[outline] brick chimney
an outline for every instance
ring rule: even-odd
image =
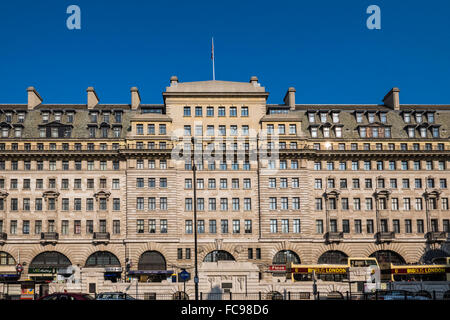
[[[28,106],[28,110],[32,110],[33,109],[37,106],[41,104],[43,100],[39,94],[35,89],[35,88],[31,86],[27,88],[28,96],[28,103],[27,101]]]
[[[290,107],[290,110],[295,110],[295,93],[296,91],[294,87],[290,87],[287,92],[284,98],[284,103]]]
[[[139,92],[137,87],[133,87],[130,89],[131,93],[131,108],[135,110],[136,109],[138,108],[141,102],[141,100]]]
[[[87,91],[87,103],[88,109],[91,109],[95,107],[99,103],[99,99],[93,87],[88,87],[86,91]]]
[[[178,77],[176,76],[172,76],[170,79],[170,86],[176,86],[178,83]]]
[[[400,110],[399,97],[399,92],[400,92],[399,88],[395,87],[389,91],[383,99],[383,101],[384,105],[393,109],[394,110]]]

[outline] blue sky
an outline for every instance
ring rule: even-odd
[[[143,1],[60,0],[30,1],[17,0],[0,2],[0,103],[26,103],[26,88],[33,85],[44,99],[44,103],[86,103],[86,87],[94,86],[102,103],[130,103],[130,86],[139,87],[143,103],[162,103],[162,92],[169,83],[169,77],[176,74],[181,82],[212,80],[211,56],[211,36],[215,38],[216,80],[247,81],[255,74],[270,93],[269,103],[281,103],[287,88],[293,86],[297,89],[296,103],[379,103],[391,87],[400,87],[400,103],[437,104],[450,104],[450,1],[351,0],[339,1],[249,1],[245,0],[211,1]],[[66,8],[73,3],[81,8],[81,30],[68,30],[66,26]],[[366,28],[367,7],[374,4],[381,8],[381,30],[370,30]]]

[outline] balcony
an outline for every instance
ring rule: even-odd
[[[95,244],[99,244],[103,243],[106,244],[109,242],[110,238],[110,233],[108,232],[94,232],[93,235],[93,243]]]
[[[342,240],[344,236],[343,232],[327,232],[325,236],[326,242],[330,243],[334,242],[338,242],[342,241]]]
[[[444,242],[448,239],[448,235],[449,236],[447,232],[429,232],[426,234],[427,242],[432,243],[437,243]]]
[[[48,244],[46,243],[56,244],[59,238],[59,234],[56,232],[42,232],[41,235],[41,244]]]
[[[393,232],[379,232],[376,234],[376,238],[377,242],[381,243],[382,242],[391,242],[394,238],[395,240],[395,233]]]

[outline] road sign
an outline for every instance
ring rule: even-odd
[[[185,281],[189,279],[190,277],[190,273],[185,270],[183,270],[183,271],[179,273],[179,276],[181,280]]]
[[[194,283],[198,283],[199,281],[198,277],[194,277]]]
[[[16,266],[16,270],[19,274],[20,273],[23,271],[23,268],[21,264],[17,264]]]

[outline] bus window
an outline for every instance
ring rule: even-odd
[[[377,266],[377,261],[375,260],[366,260],[367,266]]]

